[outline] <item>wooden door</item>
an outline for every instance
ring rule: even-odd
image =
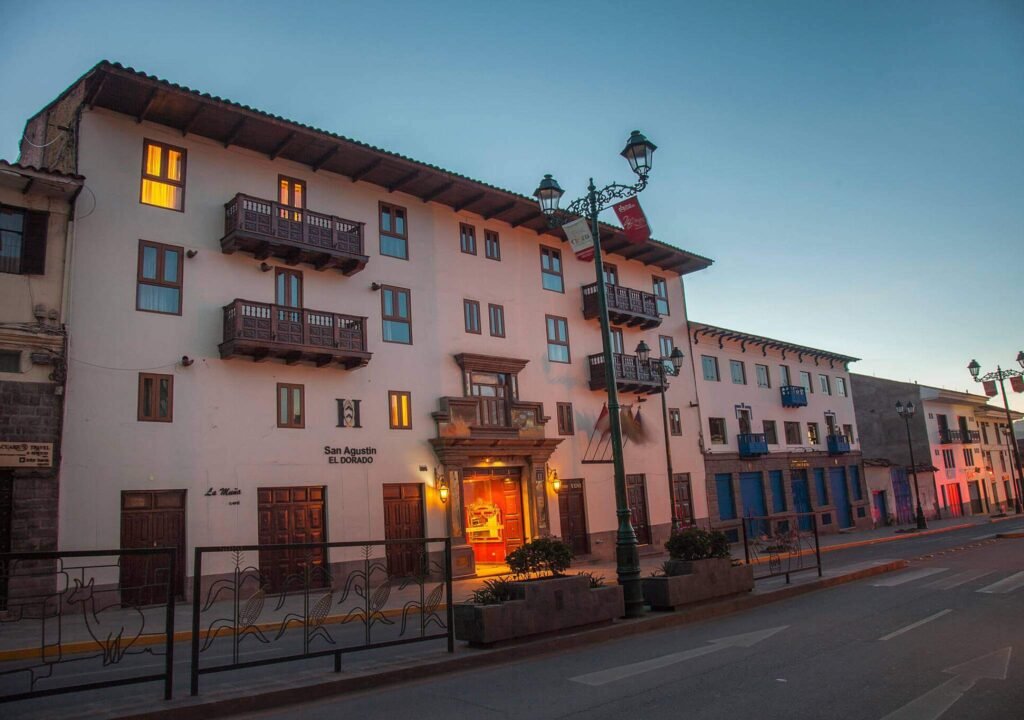
[[[559,510],[562,540],[568,544],[576,556],[589,554],[590,550],[586,524],[584,494],[584,481],[580,478],[563,480],[558,495]]]
[[[176,548],[174,587],[175,597],[183,597],[185,572],[185,490],[163,490],[159,491],[122,491],[121,496],[121,538],[120,545],[122,549],[162,547]],[[162,556],[134,556],[126,555],[121,558],[119,583],[122,604],[135,606],[161,604],[167,601],[166,591],[170,569],[168,561]]]
[[[681,525],[689,525],[693,522],[692,505],[692,493],[691,482],[689,473],[677,473],[673,475],[673,491],[676,517],[679,521]]]
[[[647,505],[645,476],[641,474],[626,475],[626,485],[627,501],[631,514],[631,521],[639,544],[651,544],[651,538],[648,509]]]
[[[947,494],[947,505],[950,512],[953,517],[960,517],[963,513],[963,509],[959,484],[946,484],[944,488]]]
[[[258,541],[260,545],[326,542],[325,503],[325,488],[321,486],[303,487],[258,488]],[[314,589],[327,585],[325,547],[296,549],[264,550],[259,551],[259,566],[264,590],[271,592],[302,589],[305,585],[305,573],[309,569],[309,586]]]
[[[500,480],[502,488],[501,494],[504,502],[505,545],[506,555],[524,544],[525,530],[523,516],[521,485],[518,477],[506,476]],[[494,482],[500,481],[496,478]]]
[[[385,539],[424,538],[424,522],[423,484],[383,484],[383,491],[385,526]],[[405,577],[425,572],[426,568],[425,547],[422,543],[387,544],[386,551],[388,574],[392,577]]]
[[[968,488],[972,514],[980,514],[984,512],[978,481],[968,481]]]

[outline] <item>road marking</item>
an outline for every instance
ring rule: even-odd
[[[970,538],[974,541],[989,539],[996,537],[993,532],[988,534],[982,535]]]
[[[989,594],[1004,593],[1008,593],[1024,586],[1024,571],[1014,574],[997,582],[976,591],[976,592]]]
[[[952,612],[952,609],[946,609],[933,615],[899,629],[878,639],[881,641],[886,641],[903,634]]]
[[[942,672],[955,675],[951,679],[913,700],[897,710],[885,716],[882,720],[936,720],[940,717],[981,679],[1006,680],[1012,647],[1006,647],[989,654],[944,670]]]
[[[790,626],[782,626],[764,630],[713,640],[708,645],[639,662],[624,665],[569,678],[570,681],[592,686],[599,686],[665,667],[732,647],[750,647],[788,628]]]
[[[996,571],[990,570],[972,570],[964,572],[926,584],[925,587],[946,590],[951,589],[992,574]]]
[[[891,577],[881,580],[873,584],[874,587],[892,587],[896,586],[942,572],[946,572],[949,568],[923,568],[916,570],[910,571]]]

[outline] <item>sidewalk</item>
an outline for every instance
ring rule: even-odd
[[[192,698],[188,693],[191,605],[179,606],[176,613],[175,699],[164,703],[158,682],[24,701],[4,706],[5,718],[48,716],[54,718],[89,716],[99,718],[136,717],[198,718],[223,716],[229,712],[240,712],[413,679],[570,648],[720,616],[906,566],[906,561],[872,561],[831,568],[826,557],[823,578],[810,570],[793,576],[791,586],[781,578],[759,581],[752,593],[696,606],[675,613],[652,613],[641,619],[618,621],[611,625],[586,631],[541,638],[487,650],[471,649],[457,642],[455,654],[447,654],[444,639],[344,655],[342,674],[331,673],[331,658],[321,658],[202,676],[200,696]],[[924,533],[897,534],[894,527],[822,537],[822,552],[904,539]],[[927,534],[947,532],[966,526],[990,527],[988,516],[931,521]],[[605,576],[606,581],[615,582],[614,562],[581,562],[572,569]],[[473,578],[454,582],[453,601],[465,601],[487,578]],[[650,575],[668,557],[663,553],[641,557],[642,576]],[[164,658],[153,656],[150,661],[156,673]],[[65,643],[77,632],[70,627]],[[89,636],[78,631],[83,640]]]

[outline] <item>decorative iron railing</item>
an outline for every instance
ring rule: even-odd
[[[742,524],[743,543],[746,564],[753,566],[755,580],[781,576],[785,576],[787,585],[792,574],[810,570],[817,570],[818,576],[822,576],[821,556],[816,513],[791,513],[790,514],[759,517],[744,517]]]
[[[280,240],[317,250],[363,256],[363,223],[285,205],[275,201],[258,198],[239,193],[225,205],[225,237],[237,230],[266,237],[270,241]]]
[[[165,700],[172,697],[174,657],[173,652],[175,597],[179,563],[174,547],[85,551],[26,552],[0,554],[0,703],[130,684],[163,681]]]
[[[454,651],[451,557],[451,541],[447,538],[411,538],[399,540],[211,547],[196,547],[193,581],[191,667],[191,695],[198,694],[200,675],[311,658],[333,656],[335,672],[340,672],[343,654],[446,638],[448,652]],[[218,579],[204,587],[202,573],[214,574]]]

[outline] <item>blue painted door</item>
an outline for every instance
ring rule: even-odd
[[[792,483],[793,504],[795,512],[800,513],[799,522],[799,526],[800,530],[809,531],[812,529],[812,520],[810,516],[805,513],[811,513],[811,507],[809,486],[807,474],[806,470],[794,470],[791,477]]]
[[[831,467],[829,471],[829,481],[833,503],[836,509],[838,523],[840,528],[848,528],[853,526],[852,510],[850,504],[845,467]]]
[[[874,508],[874,512],[878,525],[884,525],[888,524],[888,516],[886,502],[885,491],[875,491],[873,494]]]
[[[914,521],[914,514],[909,481],[905,469],[893,467],[890,472],[893,489],[896,512],[896,520],[897,524],[908,524]]]
[[[745,472],[740,474],[740,484],[744,518],[763,518],[747,522],[747,531],[752,536],[756,536],[766,534],[768,530],[768,522],[764,519],[767,513],[763,476],[762,472]]]

